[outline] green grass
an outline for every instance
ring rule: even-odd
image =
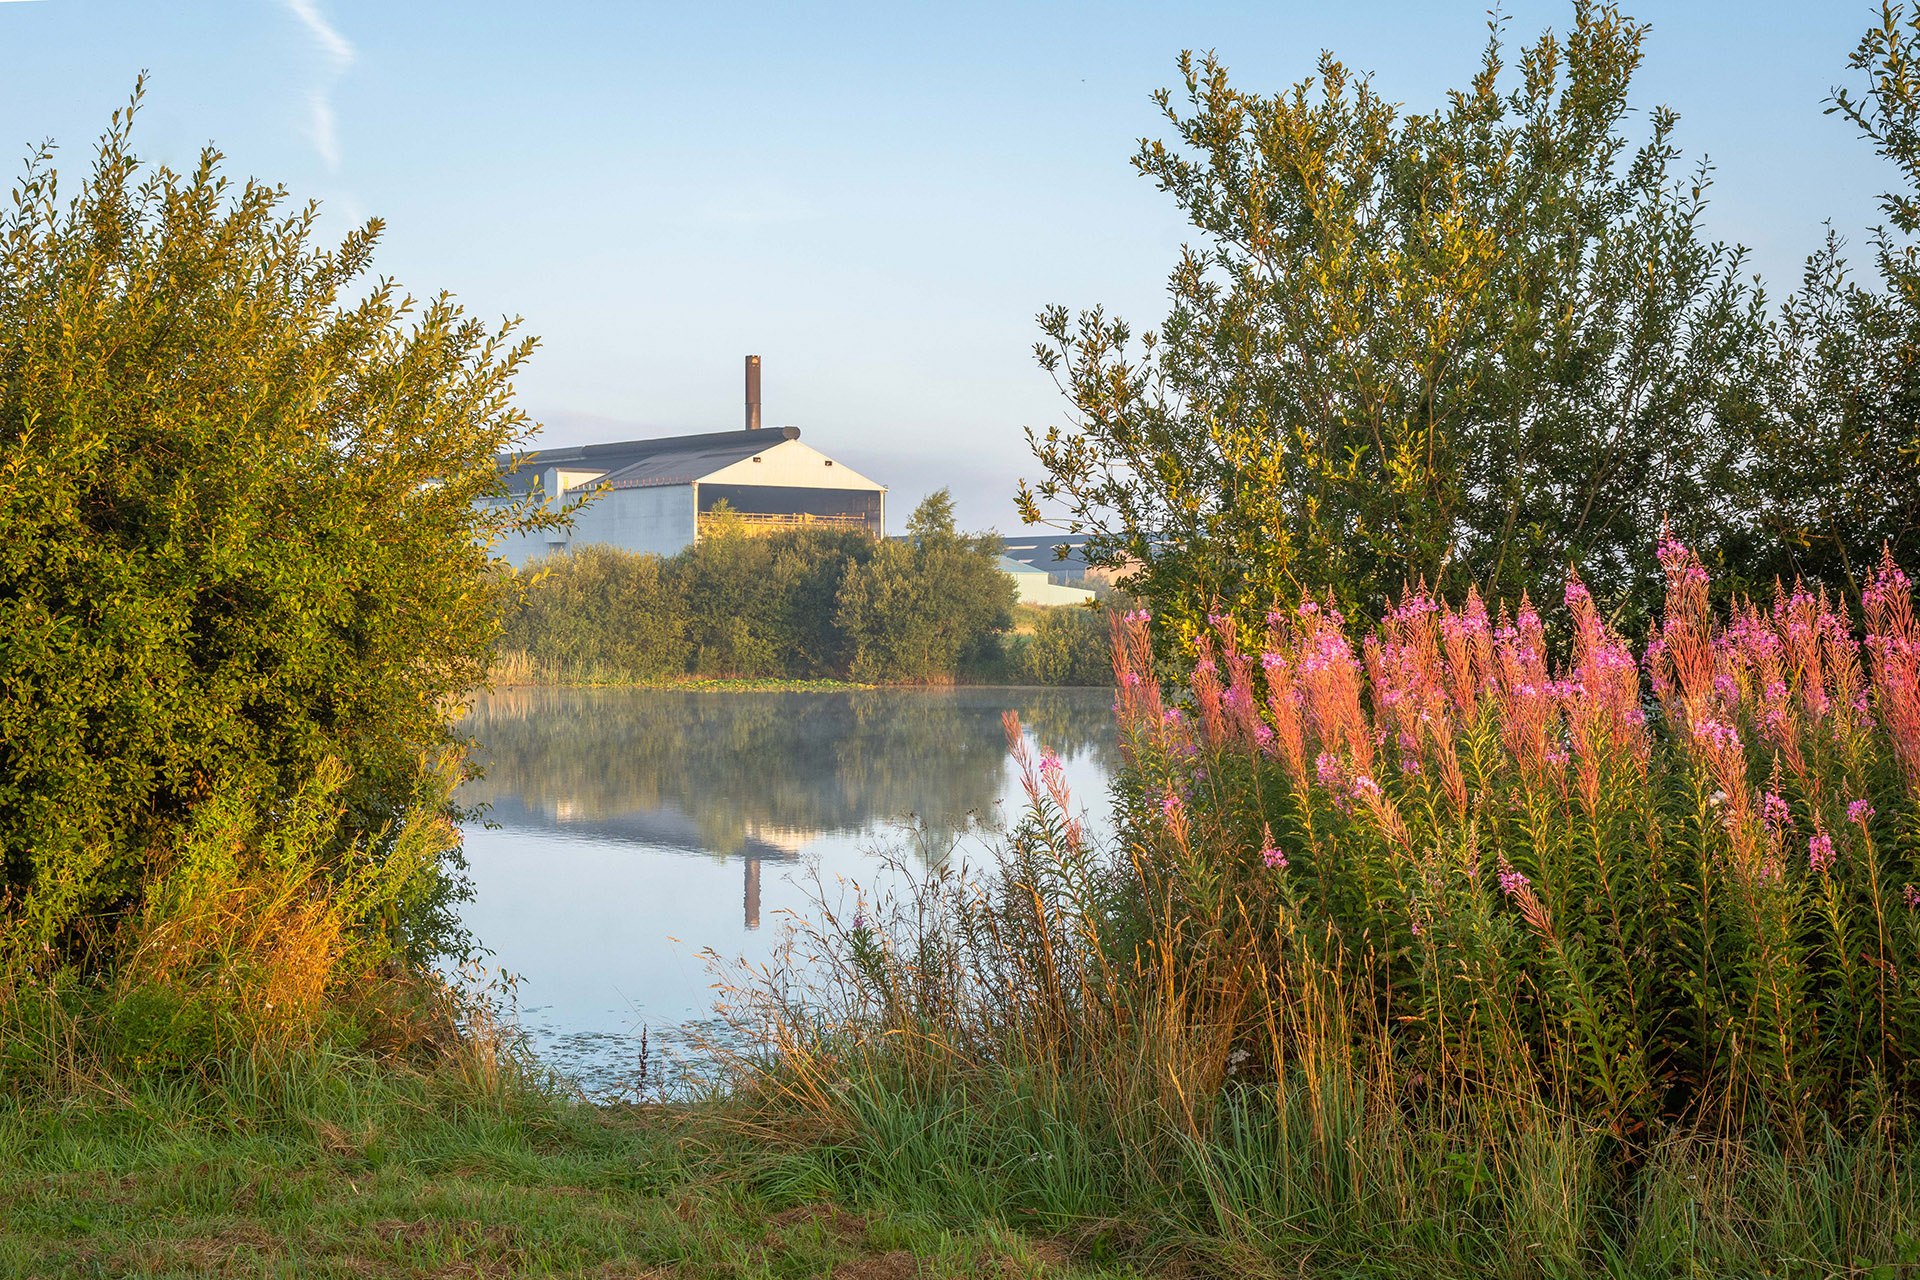
[[[828,1198],[816,1162],[758,1143],[697,1107],[594,1107],[524,1084],[481,1092],[432,1076],[323,1055],[277,1070],[244,1064],[211,1083],[150,1082],[94,1097],[0,1099],[0,1275],[147,1277],[439,1277],[443,1276],[750,1277],[1130,1276],[1078,1266],[1061,1243],[1027,1237],[988,1215],[954,1221],[923,1205],[853,1204]]]

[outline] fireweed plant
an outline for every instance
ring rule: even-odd
[[[931,1214],[1001,1214],[1119,1246],[1197,1255],[1235,1274],[1786,1275],[1920,1259],[1920,1181],[1908,1143],[1920,1074],[1920,654],[1908,582],[1888,563],[1869,580],[1862,638],[1829,600],[1794,589],[1716,618],[1696,555],[1667,542],[1665,613],[1643,654],[1607,630],[1578,579],[1565,584],[1572,643],[1556,662],[1535,608],[1444,603],[1416,590],[1364,635],[1324,602],[1246,622],[1214,617],[1177,686],[1155,662],[1145,613],[1115,616],[1118,840],[1098,842],[1078,820],[1059,765],[1007,725],[1027,804],[980,867],[939,859],[796,920],[784,956],[726,982],[739,1038],[769,1049],[734,1062],[754,1130],[794,1146],[794,1182],[826,1195],[888,1197]]]
[[[1277,1072],[1298,1055],[1291,1022],[1303,986],[1341,972],[1351,1035],[1386,1044],[1401,1087],[1429,1097],[1527,1096],[1629,1142],[1680,1125],[1731,1135],[1763,1125],[1791,1143],[1920,1093],[1920,652],[1907,579],[1888,561],[1866,587],[1864,644],[1825,596],[1783,589],[1768,609],[1744,602],[1723,622],[1708,609],[1708,575],[1693,552],[1669,540],[1659,549],[1668,584],[1664,616],[1640,662],[1604,625],[1577,576],[1565,585],[1574,638],[1567,662],[1551,664],[1542,620],[1528,601],[1492,616],[1474,594],[1458,609],[1415,590],[1356,646],[1331,603],[1268,615],[1263,635],[1219,616],[1200,640],[1184,707],[1170,703],[1153,671],[1144,614],[1116,624],[1117,715],[1130,777],[1121,791],[1142,885],[1170,921],[1201,922],[1260,967],[1259,1033],[1241,1045]],[[1177,952],[1217,944],[1187,927],[1171,928]]]

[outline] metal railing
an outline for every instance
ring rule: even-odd
[[[750,534],[762,534],[797,528],[824,528],[870,530],[870,517],[859,515],[816,515],[805,513],[744,513],[736,512],[714,513],[702,512],[698,518],[699,533],[706,536],[720,527],[730,526]]]

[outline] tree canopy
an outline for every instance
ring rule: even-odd
[[[1840,238],[1834,234],[1809,258],[1800,288],[1785,303],[1772,330],[1759,385],[1763,400],[1749,414],[1753,452],[1742,497],[1756,518],[1749,545],[1732,558],[1757,579],[1808,577],[1834,584],[1855,600],[1884,547],[1909,571],[1920,567],[1920,314],[1920,263],[1912,238],[1920,226],[1920,12],[1885,4],[1879,22],[1865,33],[1849,60],[1849,69],[1865,75],[1865,90],[1836,88],[1828,112],[1849,122],[1899,173],[1903,185],[1882,195],[1880,207],[1886,220],[1869,235],[1876,284],[1863,284],[1851,273]]]
[[[1912,535],[1911,404],[1911,251],[1878,240],[1883,293],[1841,287],[1832,260],[1815,258],[1806,287],[1775,317],[1745,273],[1744,251],[1704,235],[1709,167],[1683,167],[1674,112],[1654,107],[1637,142],[1626,136],[1629,92],[1648,30],[1609,5],[1578,1],[1565,37],[1546,32],[1510,64],[1496,19],[1478,73],[1434,112],[1403,114],[1365,78],[1327,54],[1316,76],[1270,97],[1235,88],[1216,57],[1181,57],[1184,99],[1158,95],[1176,141],[1144,141],[1133,164],[1179,204],[1198,234],[1171,274],[1172,312],[1144,336],[1100,310],[1046,309],[1037,354],[1071,403],[1071,425],[1028,434],[1044,476],[1019,492],[1024,516],[1089,533],[1093,560],[1136,569],[1131,585],[1187,636],[1215,609],[1253,613],[1327,589],[1371,611],[1420,579],[1442,591],[1555,598],[1574,564],[1616,624],[1633,631],[1648,617],[1662,580],[1655,549],[1665,529],[1731,569],[1735,586],[1777,569],[1815,568]],[[1869,97],[1836,101],[1911,176],[1917,170],[1909,41],[1892,12],[1854,60],[1876,77]],[[1903,233],[1916,218],[1907,197],[1889,197],[1888,214]],[[1812,551],[1784,564],[1762,550],[1779,539]]]

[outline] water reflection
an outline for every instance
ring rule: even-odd
[[[919,856],[938,861],[969,833],[996,827],[1004,810],[1020,803],[999,717],[1008,709],[1019,714],[1033,741],[1059,752],[1081,800],[1101,809],[1112,760],[1111,691],[987,689],[766,693],[596,689],[513,689],[479,698],[468,721],[489,771],[462,799],[487,803],[490,826],[469,828],[466,845],[477,891],[466,921],[503,966],[524,976],[521,1006],[538,1045],[563,1067],[602,1083],[643,1022],[659,1041],[706,1011],[712,997],[693,953],[705,946],[757,960],[780,930],[755,931],[778,912],[808,909],[784,868],[805,856],[829,876],[866,877],[872,848],[899,823],[910,823]]]
[[[943,858],[962,835],[988,820],[1007,782],[1007,757],[999,716],[1014,709],[1037,741],[1068,757],[1091,757],[1104,774],[1112,739],[1108,700],[1098,692],[1075,690],[852,691],[835,693],[760,693],[541,688],[508,690],[480,697],[468,722],[488,762],[488,777],[469,791],[471,801],[488,803],[490,820],[505,827],[663,850],[741,858],[744,925],[759,927],[761,862],[790,861],[821,835],[865,832],[890,821],[914,824],[924,856]]]

